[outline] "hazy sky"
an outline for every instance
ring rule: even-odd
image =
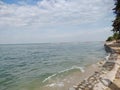
[[[113,33],[109,30],[112,30],[112,26],[111,28],[112,22],[111,22],[114,18],[114,17],[112,9],[114,6],[114,1],[112,0],[0,0],[0,43],[35,43],[56,42],[60,42],[85,41],[102,41],[104,40]]]

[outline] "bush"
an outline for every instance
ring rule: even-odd
[[[115,39],[113,40],[117,40],[120,39],[120,35],[118,33],[114,33],[113,38]]]
[[[106,41],[113,41],[115,39],[111,36],[109,37],[108,38]]]
[[[105,41],[111,41],[120,39],[120,37],[119,33],[114,33],[113,36],[107,37],[109,38]]]

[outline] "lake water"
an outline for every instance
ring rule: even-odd
[[[83,68],[87,66],[97,62],[104,58],[106,54],[104,50],[104,43],[102,42],[83,42],[85,43],[79,42],[73,42],[69,43],[50,43],[30,44],[1,44],[0,47],[0,90],[41,90],[35,87],[41,87],[45,85],[46,85],[50,78],[51,79],[57,79],[62,78],[67,75],[72,73],[78,71],[78,70],[82,72]]]

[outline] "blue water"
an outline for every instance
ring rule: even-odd
[[[79,43],[51,43],[31,44],[10,44],[0,45],[0,90],[36,90],[34,87],[42,85],[44,80],[48,77],[59,72],[72,68],[73,66],[80,67],[86,67],[86,66],[94,63],[104,58],[105,57],[105,53],[103,44],[105,43],[101,42],[87,42],[83,43],[77,42]]]

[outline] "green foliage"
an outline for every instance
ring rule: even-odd
[[[117,40],[120,39],[120,35],[118,33],[114,33],[113,38],[115,39],[113,40]]]
[[[108,38],[106,41],[113,41],[115,39],[111,36],[109,37]]]
[[[114,12],[116,15],[112,25],[113,26],[113,30],[112,31],[114,32],[113,36],[107,37],[109,38],[105,41],[111,41],[116,40],[116,41],[120,39],[120,0],[114,0],[115,2],[115,8],[113,8]]]
[[[111,41],[120,39],[120,37],[119,33],[114,33],[113,36],[107,37],[109,38],[105,41]]]
[[[120,31],[120,0],[114,0],[115,2],[115,8],[113,9],[115,14],[116,14],[115,18],[113,22],[113,26],[112,24],[113,28],[113,32],[119,32],[120,35],[119,29]],[[115,37],[116,40],[118,37]]]

